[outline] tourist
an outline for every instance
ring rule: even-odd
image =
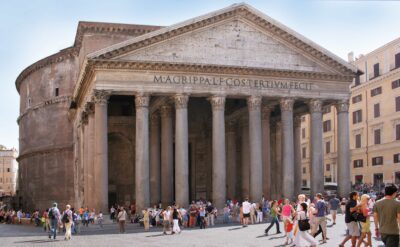
[[[125,223],[127,219],[127,214],[124,208],[125,207],[120,207],[120,210],[117,216],[117,220],[119,225],[119,232],[121,233],[125,233]]]
[[[206,218],[206,211],[204,207],[200,207],[199,212],[199,225],[200,229],[204,229],[206,228],[206,224],[205,220],[206,222],[205,216]]]
[[[284,202],[284,206],[283,204],[281,215],[284,226],[285,235],[289,235],[288,234],[286,231],[287,227],[286,226],[287,223],[291,221],[292,215],[294,215],[295,211],[291,204],[290,203],[289,199],[285,199]]]
[[[168,207],[166,210],[162,211],[161,216],[162,214],[163,220],[163,234],[166,235],[167,235],[167,231],[170,231],[171,211],[170,213],[171,207]]]
[[[294,241],[294,245],[297,247],[316,246],[317,246],[318,242],[317,240],[308,233],[308,230],[302,230],[298,229]],[[307,204],[304,202],[300,204],[300,210],[297,211],[297,219],[298,221],[303,220],[307,220]]]
[[[53,203],[53,207],[49,209],[49,214],[48,214],[50,222],[50,226],[49,239],[50,239],[52,235],[54,240],[56,237],[58,225],[60,222],[60,212],[58,208],[57,207],[57,203]]]
[[[179,226],[179,221],[181,218],[181,216],[178,210],[176,209],[178,208],[174,208],[172,213],[173,225],[172,234],[179,233],[181,233],[181,230]]]
[[[97,217],[97,221],[101,228],[103,228],[103,216],[102,211],[100,211],[98,216]]]
[[[223,219],[223,223],[225,224],[229,223],[230,210],[229,205],[230,204],[226,204],[223,210],[223,215],[224,213]]]
[[[110,218],[114,223],[115,220],[115,216],[116,210],[113,205],[112,207],[111,205],[110,212]]]
[[[145,231],[149,231],[150,219],[149,211],[145,209],[146,210],[142,210],[143,216],[143,221],[144,229]]]
[[[210,203],[212,202],[208,202],[207,205],[206,210],[207,220],[208,226],[214,226],[215,212],[214,212],[215,210],[212,204]]]
[[[248,222],[250,217],[251,205],[252,204],[248,202],[248,198],[246,198],[243,203],[242,205],[243,217],[243,227],[247,227],[248,226]]]
[[[273,200],[271,204],[271,212],[270,210],[271,216],[271,222],[269,226],[265,231],[265,235],[269,236],[268,235],[269,230],[273,227],[274,224],[276,224],[277,234],[279,234],[281,233],[279,229],[279,223],[278,216],[280,216],[281,215],[279,209],[277,202],[277,201]]]
[[[257,221],[255,222],[259,223],[262,223],[263,221],[263,210],[261,204],[257,207],[256,213],[257,215]]]
[[[317,201],[315,207],[316,211],[317,211],[316,215],[316,219],[317,227],[320,227],[322,232],[322,243],[326,243],[327,234],[326,221],[326,214],[327,208],[325,202],[322,198],[322,195],[319,193],[317,193],[316,196]],[[318,232],[314,234],[314,238],[315,237],[320,233]]]
[[[337,224],[336,223],[336,219],[337,211],[340,205],[340,201],[336,196],[335,194],[329,201],[330,214],[332,215],[333,225]]]
[[[358,224],[356,220],[353,216],[353,213],[357,212],[360,207],[357,202],[358,198],[358,193],[354,191],[349,194],[349,200],[346,205],[345,212],[345,221],[347,228],[347,235],[339,246],[344,247],[344,245],[347,241],[351,239],[352,247],[356,247],[357,238],[360,236]]]
[[[189,227],[193,227],[192,228],[195,226],[197,217],[197,209],[196,205],[194,201],[192,201],[192,205],[191,203],[189,210],[190,215],[189,222]]]
[[[366,218],[365,222],[360,221],[361,227],[361,235],[358,241],[357,247],[360,247],[362,243],[364,243],[366,247],[372,247],[372,243],[370,225],[370,217],[369,213],[368,202],[370,198],[369,195],[365,194],[361,196],[360,209],[360,213]],[[363,241],[365,237],[367,237],[367,241]]]
[[[381,234],[381,239],[386,247],[399,247],[399,228],[398,224],[400,223],[400,202],[396,200],[397,192],[398,188],[394,185],[389,185],[385,187],[385,194],[384,198],[376,202],[373,211],[374,218],[375,228],[377,235]]]
[[[66,231],[64,240],[70,240],[71,238],[71,228],[73,220],[72,213],[71,209],[70,211],[71,206],[70,205],[66,205],[66,210],[64,212],[62,219],[63,224],[65,225],[65,229]]]

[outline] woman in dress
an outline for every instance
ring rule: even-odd
[[[307,230],[305,231],[301,231],[299,228],[298,230],[295,237],[294,243],[296,247],[317,246],[318,242],[318,241],[309,234]],[[297,220],[303,220],[307,219],[307,204],[304,202],[300,204],[301,208],[301,210],[297,212]]]
[[[364,246],[368,247],[368,246],[372,247],[371,233],[370,228],[370,221],[369,208],[368,203],[370,199],[369,195],[365,194],[364,193],[361,197],[361,201],[360,205],[361,205],[360,213],[362,213],[366,218],[366,222],[361,222],[360,220],[361,226],[361,235],[358,242],[357,247],[360,247],[362,243],[366,244]],[[364,240],[365,237],[367,237],[367,241]]]

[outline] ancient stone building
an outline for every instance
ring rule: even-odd
[[[322,191],[324,177],[322,143],[322,106],[335,105],[338,110],[338,141],[342,144],[338,151],[338,177],[340,194],[344,195],[350,191],[348,128],[348,110],[349,86],[357,72],[356,68],[299,34],[246,4],[238,4],[167,27],[162,27],[80,22],[74,46],[61,51],[32,65],[23,71],[15,83],[21,96],[20,137],[20,150],[21,194],[25,207],[46,207],[52,201],[90,206],[105,211],[111,203],[123,204],[135,201],[139,209],[160,201],[165,204],[173,202],[186,206],[191,199],[205,198],[210,199],[221,208],[226,198],[249,198],[257,201],[264,195],[269,198],[278,196],[293,197],[301,187],[300,116],[311,112],[312,172],[312,193]]]

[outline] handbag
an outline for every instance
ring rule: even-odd
[[[307,219],[298,220],[298,224],[300,231],[305,231],[310,230],[311,226],[310,227],[309,219],[305,218]]]
[[[362,213],[354,212],[353,211],[352,216],[355,221],[366,222],[366,218]]]

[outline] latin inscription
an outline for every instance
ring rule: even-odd
[[[193,76],[177,75],[155,75],[153,81],[154,83],[163,84],[191,85],[204,85],[217,86],[240,87],[248,87],[258,89],[270,89],[305,90],[307,91],[312,90],[312,83],[291,81],[273,80],[266,80],[246,78],[222,77]]]

